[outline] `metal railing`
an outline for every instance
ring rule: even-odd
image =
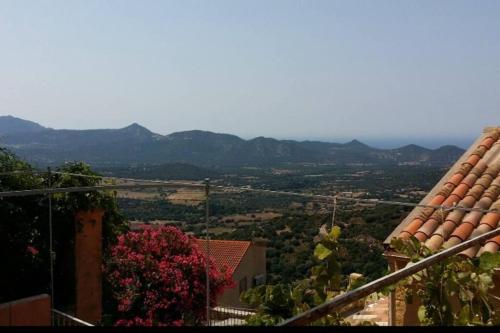
[[[211,309],[211,319],[210,326],[239,326],[246,325],[246,319],[252,315],[255,314],[255,310],[251,309],[243,308],[239,308],[221,305]]]
[[[286,320],[279,325],[281,326],[300,326],[307,325],[335,311],[342,307],[352,303],[377,291],[383,288],[394,284],[424,269],[449,257],[457,254],[464,250],[481,243],[500,234],[500,228],[488,232],[447,249],[423,259],[415,263],[410,263],[404,268],[373,281],[354,290],[345,293],[336,297],[332,300],[324,303],[300,314]]]
[[[82,320],[60,311],[52,308],[53,326],[95,326],[91,324]]]

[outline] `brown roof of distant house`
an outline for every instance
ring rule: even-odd
[[[465,153],[426,197],[422,200],[420,204],[439,205],[450,207],[455,205],[470,208],[478,208],[486,210],[494,210],[494,212],[486,213],[475,211],[469,212],[457,210],[446,210],[416,207],[408,216],[393,232],[384,243],[388,243],[394,237],[405,239],[414,237],[431,249],[436,250],[443,246],[447,248],[479,235],[497,228],[500,220],[500,127],[487,129]],[[464,251],[460,254],[471,257],[487,252],[497,252],[500,246],[500,237],[495,237],[482,244]]]
[[[226,265],[232,275],[236,270],[251,244],[251,241],[220,240],[209,240],[209,246],[210,256],[213,257],[216,267],[220,270]],[[203,239],[195,239],[201,251],[206,255],[207,251],[207,241]]]

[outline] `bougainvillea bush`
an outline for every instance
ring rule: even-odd
[[[117,316],[116,325],[143,325],[147,326],[158,325],[195,325],[203,323],[206,318],[206,258],[192,237],[188,236],[177,228],[169,226],[156,229],[148,228],[139,232],[129,232],[119,236],[117,244],[112,247],[108,253],[104,269],[107,279],[111,286],[117,302]],[[233,287],[233,282],[227,269],[218,272],[211,258],[210,262],[210,298],[211,306],[215,306],[217,297],[221,294],[226,287]]]

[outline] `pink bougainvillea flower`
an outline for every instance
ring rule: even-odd
[[[33,256],[36,256],[39,252],[35,247],[31,246],[27,246],[27,252]]]
[[[114,325],[123,326],[177,326],[197,324],[205,320],[206,280],[206,258],[192,239],[177,228],[169,226],[157,229],[147,228],[141,232],[129,232],[118,237],[117,242],[109,251],[104,269],[106,277],[113,289],[113,293],[118,303],[117,308],[121,318]],[[235,286],[230,274],[227,270],[219,271],[215,266],[213,260],[209,257],[210,295],[211,306],[215,306],[217,297],[221,295],[225,288]]]

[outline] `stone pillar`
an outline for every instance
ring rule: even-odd
[[[75,242],[75,281],[76,285],[75,310],[75,316],[80,319],[95,324],[101,321],[102,307],[102,219],[105,212],[97,208],[96,210],[77,212],[75,216],[76,229]]]

